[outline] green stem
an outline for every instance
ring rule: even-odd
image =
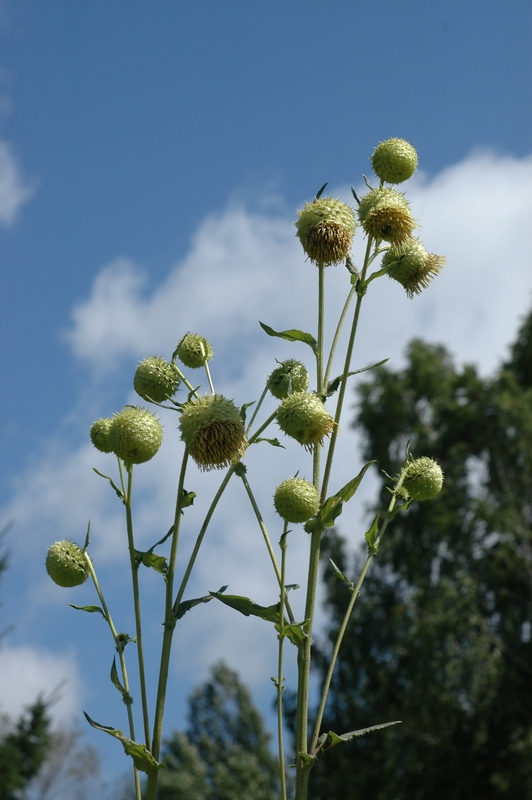
[[[208,381],[211,393],[214,395],[215,393],[214,387],[211,376],[210,370],[208,364],[207,360],[204,366]]]
[[[144,729],[145,743],[148,750],[150,749],[150,732],[149,715],[147,699],[145,668],[144,662],[140,598],[138,575],[138,565],[135,554],[132,514],[132,491],[133,465],[125,465],[128,477],[127,488],[124,494],[125,498],[127,534],[131,569],[135,620],[137,653],[138,657],[140,690]]]
[[[352,595],[339,630],[324,683],[319,707],[310,747],[310,754],[315,754],[327,699],[334,670],[341,645],[351,616],[362,585],[375,554],[375,550],[369,552],[357,583],[352,590]],[[393,516],[397,497],[396,493],[392,497],[386,514],[373,547],[377,548]],[[395,486],[395,493],[402,482],[403,475]]]
[[[282,572],[279,568],[275,553],[270,540],[265,523],[246,476],[246,474],[241,474],[241,478],[247,493],[265,541],[276,576],[280,587],[282,587]],[[295,619],[288,600],[285,603],[291,624]]]
[[[351,286],[350,292],[349,292],[340,316],[333,340],[328,360],[324,378],[324,386],[326,390],[328,385],[333,361],[340,334],[351,302],[353,297],[356,292],[356,284]]]
[[[357,300],[345,360],[342,380],[340,384],[339,393],[335,417],[335,425],[331,436],[324,473],[321,492],[321,499],[323,503],[327,496],[328,485],[331,473],[334,454],[336,443],[347,385],[348,378],[360,314],[363,293],[358,293]],[[370,236],[367,244],[364,262],[361,274],[360,283],[364,283],[370,257],[373,240]]]
[[[254,410],[249,423],[246,430],[246,436],[248,436],[249,432],[261,406],[267,394],[268,390],[268,386],[266,385],[256,406]]]
[[[119,658],[121,668],[124,691],[123,700],[126,706],[128,719],[129,733],[132,740],[136,742],[132,703],[124,651],[124,645],[117,632],[113,621],[99,584],[99,582],[91,560],[88,554],[84,551],[85,556],[94,585],[104,613],[104,617],[108,625],[112,635]],[[133,765],[135,786],[135,794],[136,800],[141,800],[141,789],[139,772]]]
[[[284,529],[280,542],[281,554],[280,608],[278,662],[277,685],[277,715],[278,737],[279,764],[281,793],[281,800],[286,800],[287,796],[286,791],[286,782],[283,737],[283,711],[282,696],[284,688],[283,666],[284,622],[284,614],[285,604],[287,600],[285,585],[287,537],[289,523],[285,522]]]
[[[173,634],[175,627],[176,621],[172,606],[173,594],[173,585],[182,512],[182,506],[184,494],[184,483],[188,459],[188,449],[185,449],[182,461],[178,484],[176,500],[170,553],[166,577],[164,629],[160,663],[154,722],[152,754],[155,759],[159,760],[160,750],[162,739],[163,722]],[[150,797],[150,783],[157,783],[157,773],[153,777],[149,776],[149,786],[148,797]]]

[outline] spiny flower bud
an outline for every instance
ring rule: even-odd
[[[62,587],[73,587],[83,584],[89,576],[90,571],[85,552],[81,547],[72,541],[66,540],[55,542],[48,550],[45,563],[48,574],[56,584]]]
[[[380,143],[375,149],[371,159],[373,168],[377,176],[383,181],[394,184],[399,184],[412,177],[417,168],[418,158],[415,148],[404,139],[396,138],[392,138]]]
[[[442,469],[437,462],[430,458],[424,456],[407,463],[403,470],[403,481],[400,489],[401,493],[406,493],[407,496],[420,501],[429,499],[437,495],[442,489],[444,478]]]
[[[354,212],[349,206],[331,197],[315,200],[311,203],[306,203],[304,209],[298,212],[299,218],[296,223],[297,233],[305,252],[314,263],[326,266],[335,264],[345,259],[350,251],[356,223]]]
[[[286,480],[281,484],[277,488],[274,495],[274,505],[277,512],[281,518],[288,522],[295,523],[301,523],[307,521],[317,513],[319,506],[319,495],[314,485],[303,479],[294,477]]]
[[[304,364],[294,359],[289,359],[282,362],[270,375],[267,382],[267,387],[273,396],[279,399],[285,399],[290,393],[305,391],[308,387],[309,381],[309,377],[307,369]]]
[[[194,369],[203,367],[213,356],[213,349],[209,342],[204,338],[198,335],[188,332],[179,342],[176,349],[177,356],[186,367]]]
[[[411,214],[408,204],[403,195],[393,188],[380,188],[372,190],[362,198],[358,209],[359,219],[367,235],[377,239],[381,239],[395,244],[399,244],[409,237],[415,227],[415,222]]]
[[[182,439],[187,447],[191,456],[199,467],[205,471],[224,468],[239,461],[247,447],[244,425],[239,411],[231,400],[217,394],[195,398],[186,404],[181,415],[179,425]]]
[[[110,430],[112,423],[112,419],[108,418],[101,418],[93,423],[90,430],[90,437],[93,444],[98,450],[105,453],[110,453],[114,451],[110,441]]]
[[[157,417],[151,412],[145,409],[134,406],[125,406],[123,410],[113,417],[109,437],[113,452],[127,464],[139,464],[149,461],[158,451],[162,443],[163,433],[162,427]]]
[[[277,412],[277,422],[282,431],[306,447],[322,443],[323,438],[331,433],[335,424],[333,419],[326,410],[322,401],[316,394],[305,392],[296,392],[289,395],[283,401]]]
[[[391,246],[382,259],[382,267],[387,269],[388,276],[397,281],[405,288],[407,295],[411,298],[416,294],[420,294],[423,289],[427,287],[440,272],[445,264],[445,257],[427,253],[421,242],[415,238],[410,238],[401,244]]]
[[[180,381],[179,374],[177,367],[160,356],[152,356],[141,361],[135,373],[133,385],[135,390],[140,397],[147,401],[151,401],[159,403],[172,397],[175,393],[178,387]]]

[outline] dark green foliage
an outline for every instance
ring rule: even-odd
[[[414,457],[426,455],[437,460],[445,472],[443,492],[435,500],[413,504],[407,512],[398,515],[386,533],[361,594],[341,652],[323,728],[338,733],[400,718],[404,724],[334,748],[320,759],[310,775],[312,800],[360,800],[473,800],[532,799],[532,647],[529,627],[532,620],[532,314],[524,323],[509,360],[491,380],[482,379],[472,366],[456,369],[446,349],[415,341],[409,346],[407,368],[396,373],[382,367],[360,386],[356,426],[364,435],[364,459],[376,459],[379,468],[394,476],[400,468],[408,439]],[[330,642],[349,600],[345,585],[330,567],[326,572],[327,603],[332,617]],[[350,577],[356,576],[341,538],[333,532],[324,541],[324,552]],[[388,505],[387,479],[382,475],[381,503]],[[325,645],[318,662],[323,673],[330,645]]]
[[[36,776],[45,760],[48,752],[50,741],[50,720],[47,713],[47,704],[41,700],[37,700],[17,722],[13,729],[0,737],[0,800],[16,800],[21,796],[20,791]]]
[[[247,797],[256,800],[275,800],[278,796],[278,770],[276,762],[269,749],[270,736],[265,730],[261,716],[253,704],[248,691],[240,682],[236,673],[221,663],[213,666],[211,679],[199,687],[189,699],[189,727],[186,734],[175,732],[166,743],[164,754],[165,769],[160,772],[160,787],[158,797],[162,800],[242,800]]]

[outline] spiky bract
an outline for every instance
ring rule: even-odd
[[[180,380],[179,373],[177,367],[160,356],[150,356],[142,361],[137,368],[134,378],[134,388],[138,395],[145,400],[160,403],[172,397],[177,390]]]
[[[113,448],[110,441],[110,430],[112,423],[112,419],[108,418],[101,418],[93,423],[90,430],[90,437],[93,444],[96,448],[102,452],[107,453],[113,452]]]
[[[180,341],[177,346],[176,351],[178,357],[185,366],[193,369],[197,369],[205,366],[207,362],[211,360],[213,356],[213,350],[211,344],[202,336],[188,332]]]
[[[362,197],[358,210],[359,218],[362,226],[368,236],[395,244],[399,244],[407,239],[415,228],[415,221],[412,216],[407,202],[403,194],[392,188],[373,189],[366,195]]]
[[[45,563],[47,572],[54,582],[58,585],[65,588],[77,586],[83,584],[89,576],[90,570],[84,550],[78,545],[72,541],[68,540],[63,540],[54,543],[48,550]]]
[[[293,477],[286,480],[281,484],[277,488],[274,495],[274,505],[277,512],[281,518],[288,522],[295,523],[301,523],[307,521],[317,513],[319,506],[319,494],[314,485],[303,479]]]
[[[109,439],[113,452],[127,464],[140,464],[148,461],[157,453],[161,445],[163,437],[162,427],[157,417],[151,412],[140,407],[128,405],[119,413],[113,417],[109,435]]]
[[[418,157],[415,148],[404,139],[396,138],[392,138],[380,143],[375,149],[371,159],[373,168],[377,176],[383,181],[394,184],[398,184],[403,182],[411,177],[417,169]]]
[[[267,382],[267,386],[272,395],[278,399],[285,399],[290,393],[304,391],[308,388],[309,380],[309,376],[308,371],[304,364],[294,359],[289,359],[282,362],[270,375]]]
[[[181,415],[179,425],[182,439],[187,447],[192,458],[202,470],[221,469],[239,461],[247,447],[244,424],[239,411],[232,401],[221,395],[214,394],[193,399],[185,405]]]
[[[401,284],[410,298],[419,293],[429,285],[442,269],[445,263],[445,257],[429,254],[419,240],[411,237],[399,245],[392,245],[382,258],[382,267],[387,269],[388,276]]]
[[[306,203],[304,209],[298,212],[299,218],[296,223],[297,233],[305,252],[314,263],[326,266],[332,265],[346,259],[350,251],[355,230],[356,222],[353,210],[346,204],[330,197],[315,200],[311,203]]]
[[[289,395],[283,401],[277,412],[277,422],[282,431],[306,447],[322,443],[324,437],[332,432],[335,422],[327,411],[322,401],[318,395],[307,392],[296,392]]]
[[[407,463],[404,468],[402,473],[404,477],[401,486],[402,494],[420,501],[430,499],[438,494],[442,489],[444,478],[443,471],[437,462],[429,457],[423,456]]]

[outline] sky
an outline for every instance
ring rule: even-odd
[[[112,458],[96,452],[87,435],[93,421],[136,401],[131,382],[138,360],[156,353],[169,358],[179,338],[190,329],[209,338],[216,354],[211,366],[216,389],[240,405],[257,399],[278,358],[309,358],[304,346],[266,337],[257,320],[275,327],[315,331],[316,273],[294,236],[297,213],[327,180],[327,192],[352,204],[351,185],[362,193],[374,146],[393,135],[409,140],[419,152],[419,171],[404,187],[428,251],[447,256],[445,270],[422,295],[410,301],[400,286],[385,278],[373,283],[364,301],[355,368],[388,358],[393,369],[402,366],[406,344],[415,336],[447,345],[458,363],[475,363],[485,376],[497,369],[532,303],[530,232],[532,185],[530,3],[519,0],[470,0],[466,2],[310,0],[90,0],[0,0],[0,245],[3,280],[0,321],[3,383],[0,435],[0,526],[14,521],[5,541],[11,559],[0,589],[0,629],[13,625],[0,647],[0,709],[14,715],[40,691],[49,692],[66,678],[53,712],[57,723],[80,724],[82,708],[102,724],[126,727],[122,703],[108,679],[113,645],[102,622],[66,606],[95,602],[90,585],[65,591],[51,583],[43,568],[47,546],[57,539],[72,538],[82,544],[91,519],[91,550],[108,602],[121,628],[132,624],[122,507],[92,467],[111,474]],[[212,603],[192,610],[178,627],[172,664],[167,729],[185,724],[185,697],[220,657],[239,672],[270,722],[276,639],[269,626]],[[224,586],[266,605],[277,601],[266,551],[240,485],[233,481],[210,532],[190,587],[190,597]],[[161,412],[166,437],[157,458],[136,470],[136,527],[139,545],[148,547],[169,528],[182,445],[171,412]],[[276,542],[281,530],[270,503],[276,484],[296,471],[309,478],[311,466],[302,448],[287,440],[285,451],[260,444],[245,456],[250,478]],[[199,496],[186,515],[181,553],[187,554],[221,475],[191,469],[186,484]],[[143,577],[150,670],[155,670],[160,635],[162,580],[146,571]],[[355,400],[353,382],[333,479],[338,487],[361,468],[360,443],[348,424]],[[363,511],[375,486],[371,478],[341,519],[340,531],[356,546],[363,531]],[[349,285],[346,271],[339,266],[327,270],[328,336]],[[308,539],[300,528],[290,540],[290,582],[303,582]],[[108,774],[126,767],[118,746],[103,761]],[[86,739],[107,754],[109,742],[91,729]],[[365,241],[358,230],[352,257],[360,265]]]

